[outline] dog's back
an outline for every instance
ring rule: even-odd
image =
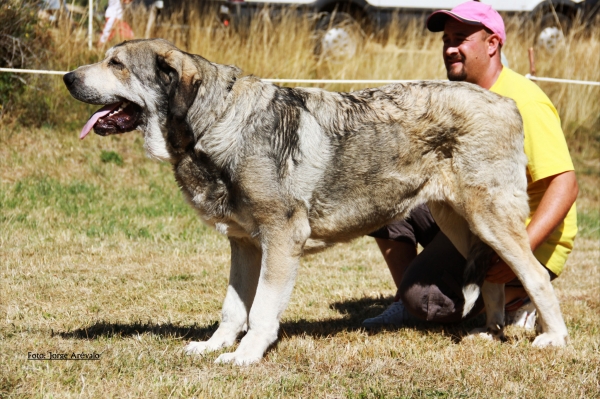
[[[522,196],[527,188],[524,171],[527,162],[523,152],[523,133],[520,115],[513,101],[467,83],[421,82],[394,85],[348,93],[334,93],[316,89],[295,89],[277,88],[275,97],[287,100],[281,105],[281,115],[274,118],[296,128],[272,140],[286,146],[276,149],[283,158],[278,161],[285,172],[280,174],[283,185],[289,187],[295,197],[303,199],[308,204],[313,239],[328,242],[344,241],[372,231],[391,220],[403,217],[414,206],[428,199],[457,200],[461,193],[457,188],[465,184],[506,187],[504,182],[494,183],[494,179],[515,179]],[[276,128],[266,134],[277,134]],[[504,121],[499,127],[496,120]],[[472,179],[467,182],[455,179]],[[481,167],[491,163],[493,167]]]

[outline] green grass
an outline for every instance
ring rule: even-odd
[[[205,229],[197,220],[195,213],[184,201],[181,194],[173,187],[169,190],[152,180],[144,187],[126,187],[120,190],[117,197],[108,184],[95,184],[76,180],[64,183],[47,176],[26,177],[10,185],[0,184],[0,222],[11,228],[35,228],[47,224],[50,213],[53,228],[70,230],[73,234],[85,234],[90,237],[106,238],[120,234],[129,239],[148,239],[168,241],[184,237],[191,239],[199,237]],[[165,226],[169,218],[185,218],[189,223],[174,236]],[[44,214],[28,211],[33,209],[48,209]]]
[[[123,160],[122,156],[117,153],[113,151],[105,151],[103,150],[100,155],[100,159],[105,163],[113,163],[117,165],[118,166],[123,166]]]
[[[584,237],[596,240],[600,240],[600,210],[596,209],[592,209],[588,210],[578,210],[578,227],[579,231],[578,234],[582,237]]]

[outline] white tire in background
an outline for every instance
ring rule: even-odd
[[[364,37],[364,33],[359,23],[347,13],[338,12],[326,13],[320,17],[315,28],[315,54],[320,57],[333,60],[341,60],[350,58],[356,55],[363,42]]]
[[[540,28],[536,36],[535,44],[539,47],[551,52],[556,50],[565,40],[566,33],[570,26],[570,21],[568,17],[561,13],[556,13],[550,12],[542,17],[540,24]]]

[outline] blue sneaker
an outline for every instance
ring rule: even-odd
[[[362,322],[362,326],[366,328],[372,328],[389,326],[398,327],[403,325],[410,321],[414,321],[415,319],[406,309],[402,301],[398,300],[389,305],[388,308],[379,315],[375,317],[367,319]]]

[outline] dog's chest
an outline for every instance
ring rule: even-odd
[[[174,175],[180,187],[186,198],[201,215],[206,221],[214,221],[213,224],[219,221],[226,221],[227,217],[231,212],[231,196],[229,192],[228,186],[232,186],[226,180],[223,172],[218,170],[207,158],[200,156],[187,156],[174,166]]]

